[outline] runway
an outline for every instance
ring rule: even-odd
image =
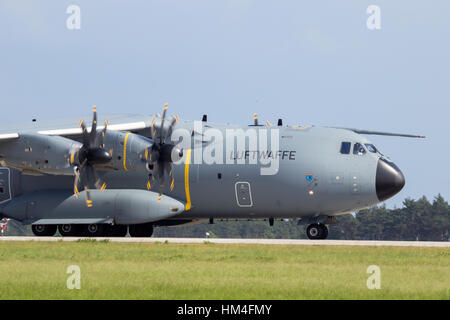
[[[99,241],[105,241],[123,243],[160,243],[197,244],[205,243],[206,242],[220,244],[245,244],[268,245],[284,245],[323,246],[360,246],[383,247],[429,247],[450,248],[450,242],[413,241],[374,241],[352,240],[306,240],[284,239],[234,239],[212,238],[136,238],[126,237],[124,238],[89,238]],[[79,237],[24,237],[2,236],[0,241],[40,241],[55,242],[57,241],[72,242],[87,238]]]

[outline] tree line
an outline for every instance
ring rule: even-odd
[[[425,196],[417,200],[408,199],[404,200],[402,208],[389,209],[384,205],[362,210],[353,214],[348,214],[337,217],[337,223],[329,226],[329,232],[328,239],[367,240],[442,241],[449,241],[450,217],[450,206],[440,194],[430,202]],[[307,225],[298,225],[297,221],[290,220],[286,221],[275,221],[274,226],[269,226],[269,221],[230,221],[224,222],[218,221],[213,224],[203,223],[187,226],[156,228],[155,236],[168,237],[205,237],[208,232],[210,237],[231,238],[273,238],[302,239],[306,238],[305,230]]]
[[[425,197],[416,200],[410,199],[404,200],[402,208],[389,209],[384,205],[362,210],[358,212],[337,217],[337,223],[329,226],[329,234],[328,239],[371,240],[438,241],[449,241],[450,213],[450,206],[440,194],[430,201]],[[204,238],[209,237],[232,238],[256,238],[301,239],[306,238],[305,231],[306,225],[300,225],[294,220],[275,221],[274,226],[269,226],[269,221],[221,221],[215,220],[213,224],[205,222],[190,225],[171,227],[161,227],[155,228],[154,237],[187,237]],[[17,222],[10,220],[4,235],[32,235],[30,226],[23,226]]]

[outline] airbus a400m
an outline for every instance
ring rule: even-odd
[[[205,220],[248,219],[267,219],[271,224],[280,219],[295,219],[307,224],[307,236],[311,239],[325,239],[328,233],[327,224],[334,223],[337,216],[375,205],[393,196],[403,188],[406,180],[399,168],[379,151],[363,134],[372,134],[421,138],[422,136],[333,127],[283,126],[281,118],[276,126],[259,124],[256,114],[251,126],[238,126],[210,123],[204,115],[202,121],[181,120],[177,117],[166,120],[167,104],[160,115],[153,116],[131,115],[113,115],[98,122],[96,107],[91,124],[73,120],[44,123],[35,121],[27,124],[3,127],[0,132],[0,218],[10,218],[32,226],[35,236],[52,236],[58,231],[63,236],[121,236],[148,237],[152,235],[154,226],[173,226]]]

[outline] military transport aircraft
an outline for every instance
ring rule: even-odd
[[[154,116],[130,115],[115,115],[99,120],[94,105],[92,122],[65,120],[46,123],[34,120],[30,123],[0,128],[0,218],[10,218],[32,226],[35,236],[52,236],[58,231],[63,236],[120,236],[151,237],[154,226],[173,226],[207,220],[243,219],[247,220],[266,219],[272,225],[276,219],[298,219],[299,223],[308,224],[307,235],[309,239],[326,239],[328,232],[326,225],[334,223],[336,216],[373,206],[391,197],[400,191],[405,183],[402,171],[361,134],[371,134],[423,138],[421,136],[332,127],[298,126],[284,126],[280,118],[276,127],[270,124],[260,125],[256,114],[251,125],[244,127],[210,123],[204,114],[202,121],[186,121],[176,117],[166,120],[167,104],[161,113]]]

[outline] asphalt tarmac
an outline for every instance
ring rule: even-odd
[[[401,247],[435,247],[450,248],[450,242],[413,241],[375,241],[353,240],[306,240],[284,239],[232,239],[210,238],[137,238],[125,237],[123,238],[90,238],[98,241],[107,240],[110,242],[135,243],[152,243],[159,242],[180,243],[203,243],[208,242],[220,244],[249,244],[272,245],[301,245],[306,246],[310,245],[333,246],[378,246]],[[77,241],[81,239],[87,239],[82,237],[27,237],[1,236],[0,241]]]

